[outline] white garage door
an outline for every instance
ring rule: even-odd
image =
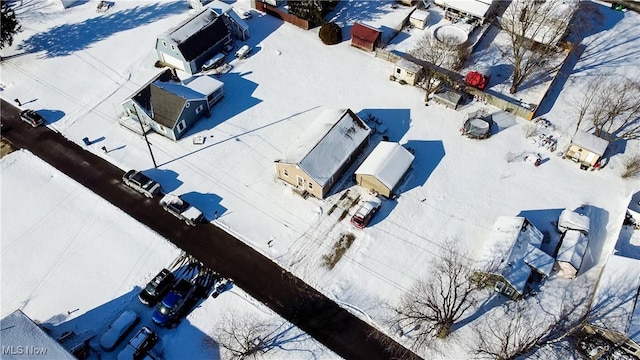
[[[180,70],[185,71],[184,65],[182,61],[181,60],[170,55],[165,53],[162,53],[163,61],[168,64]]]

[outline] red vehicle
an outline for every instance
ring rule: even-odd
[[[469,85],[479,89],[483,91],[488,84],[490,79],[490,75],[485,71],[470,71],[465,78],[465,82]]]
[[[376,197],[362,202],[355,214],[352,216],[351,221],[352,224],[361,229],[366,227],[377,212],[380,208],[382,204],[381,200]]]

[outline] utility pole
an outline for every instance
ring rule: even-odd
[[[134,108],[136,112],[136,116],[141,127],[142,134],[144,138],[148,148],[154,167],[155,168],[157,168],[158,167],[156,163],[155,159],[152,152],[151,145],[148,140],[144,127],[140,118],[137,113],[137,109]]]

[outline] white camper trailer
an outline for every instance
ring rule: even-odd
[[[573,211],[565,209],[561,213],[559,218],[557,228],[562,234],[568,230],[576,230],[580,231],[586,235],[588,235],[590,224],[590,219],[585,215],[579,214]]]

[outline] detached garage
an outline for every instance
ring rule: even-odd
[[[414,155],[402,146],[396,143],[388,142],[382,142],[379,143],[361,165],[355,172],[356,181],[358,185],[384,196],[390,198],[404,176],[409,170],[414,159]]]

